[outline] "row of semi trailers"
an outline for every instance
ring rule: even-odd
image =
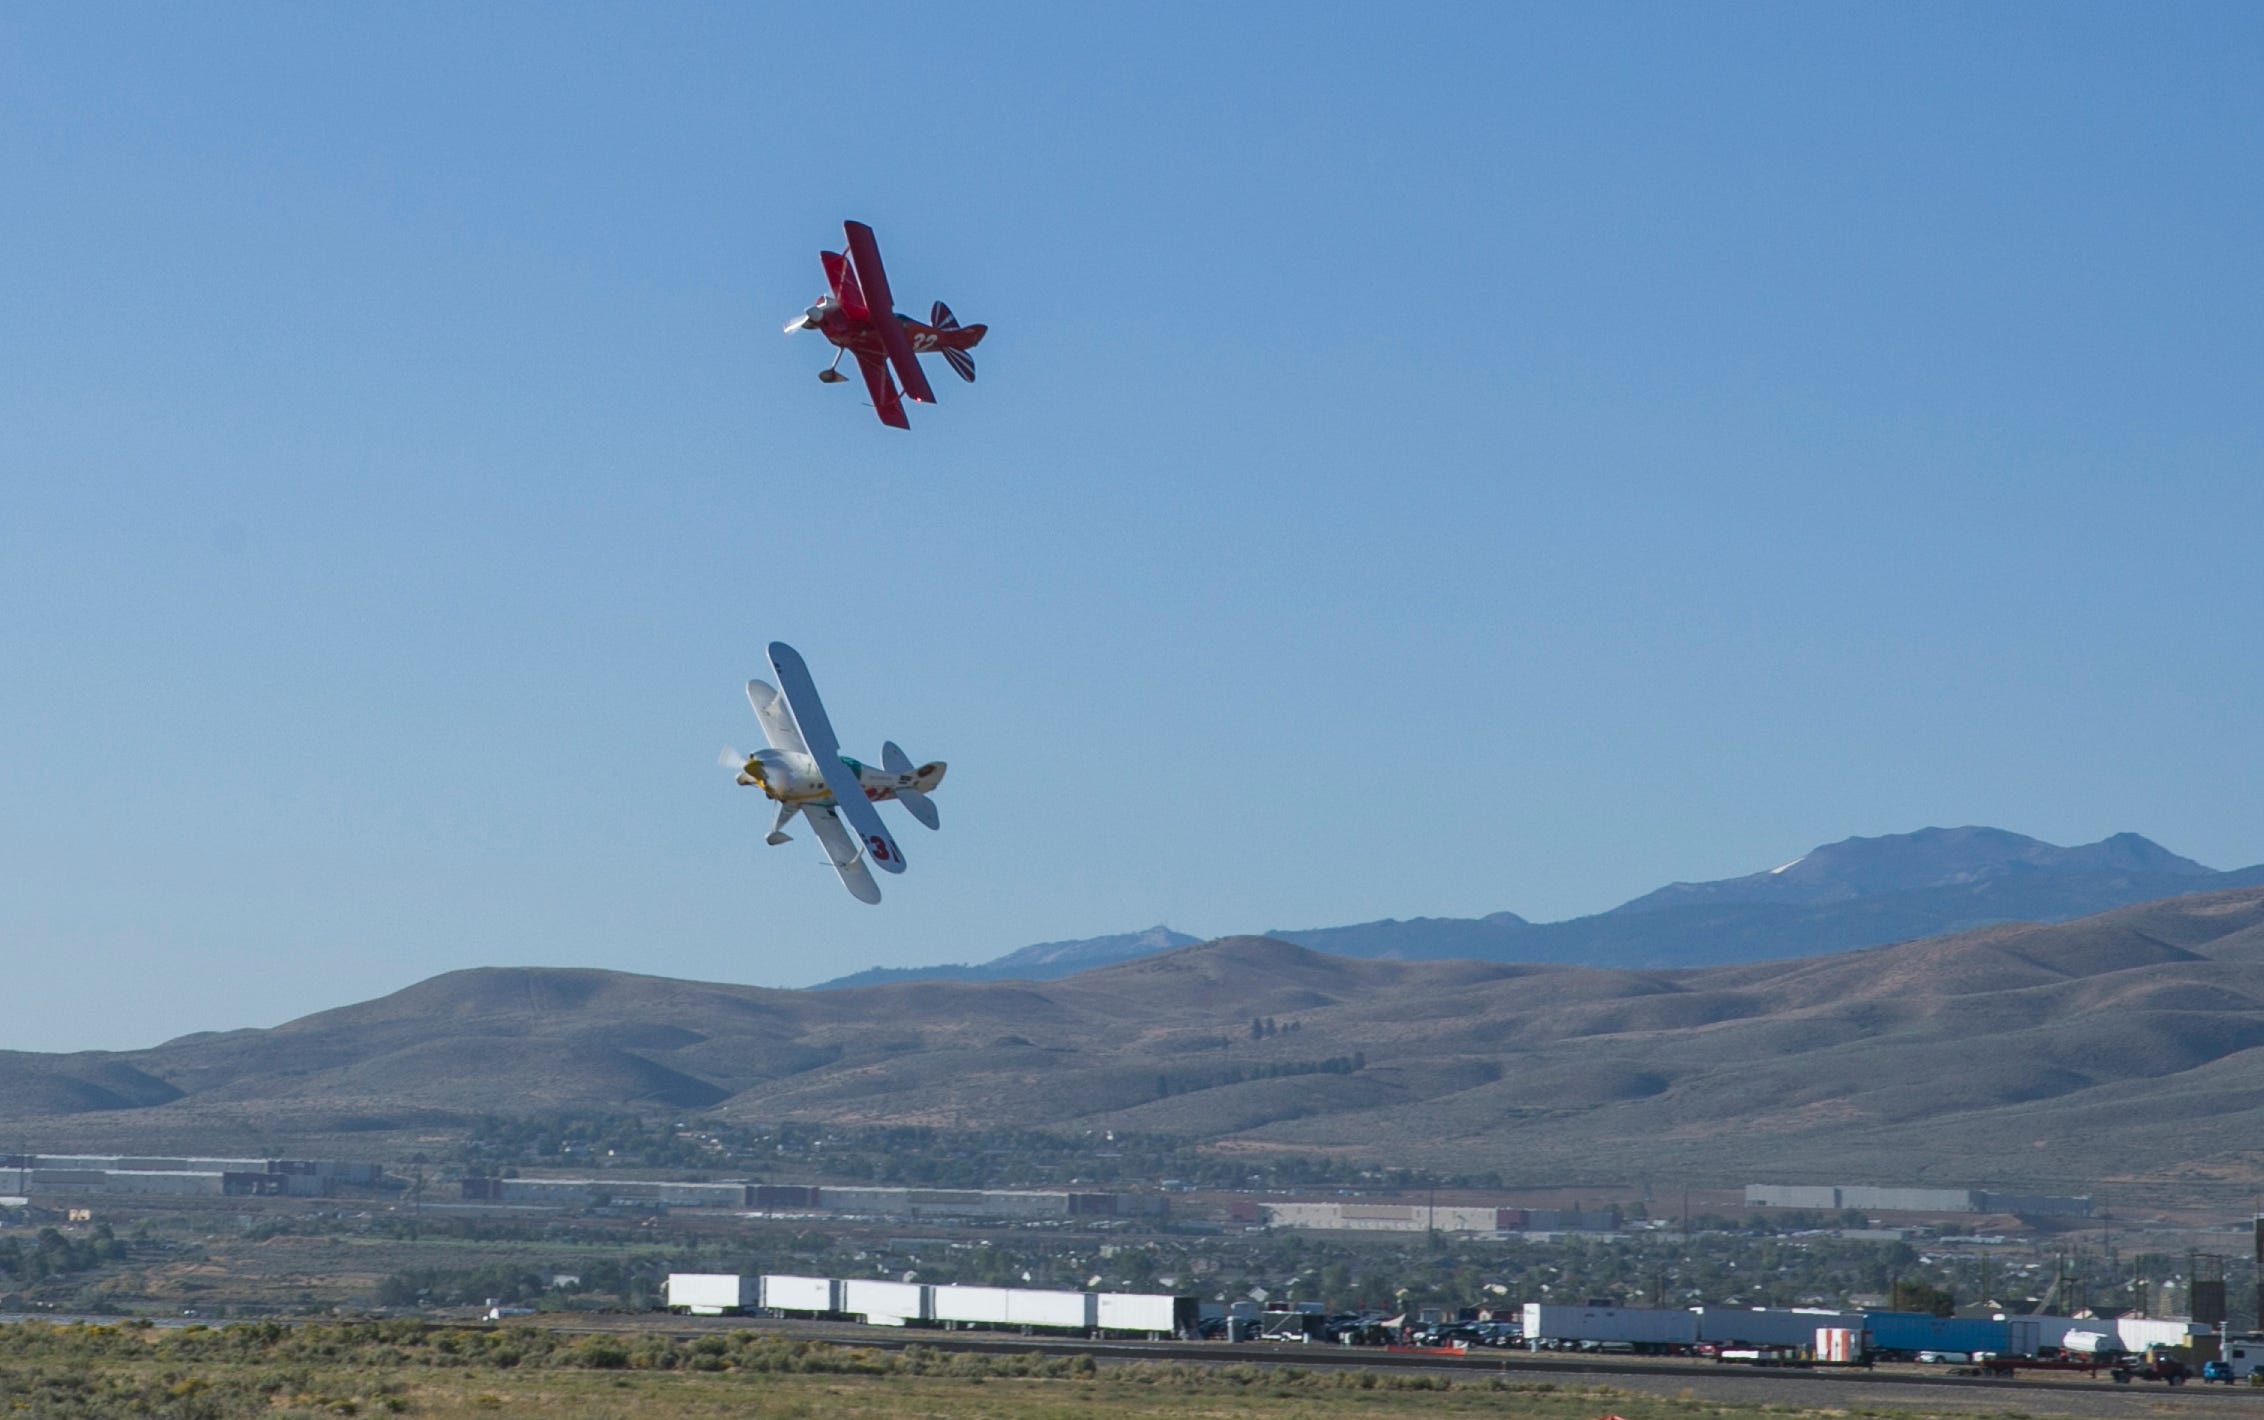
[[[1906,1358],[1922,1354],[2024,1356],[2067,1349],[2083,1338],[2087,1350],[2099,1345],[2137,1352],[2156,1345],[2181,1346],[2210,1329],[2183,1320],[2139,1318],[2108,1320],[2009,1314],[1987,1317],[1944,1317],[1912,1312],[1705,1306],[1686,1308],[1579,1307],[1528,1303],[1523,1310],[1523,1333],[1527,1344],[1627,1344],[1639,1350],[1676,1351],[1703,1345],[1810,1348],[1822,1359]]]
[[[707,1316],[763,1310],[784,1315],[855,1319],[874,1325],[902,1326],[909,1324],[976,1327],[1006,1327],[1119,1334],[1160,1339],[1193,1334],[1201,1318],[1197,1299],[1170,1295],[1065,1291],[778,1275],[676,1274],[667,1279],[667,1298],[670,1309]]]
[[[2025,1355],[2066,1347],[2088,1330],[2100,1340],[2136,1352],[2154,1345],[2181,1345],[2206,1329],[2181,1320],[2127,1318],[2117,1321],[2030,1316],[1943,1318],[1921,1313],[1729,1307],[1651,1308],[1570,1306],[1529,1303],[1522,1309],[1522,1335],[1527,1346],[1622,1344],[1645,1351],[1681,1351],[1700,1345],[1804,1348],[1829,1361],[1931,1353]],[[1163,1338],[1193,1336],[1207,1308],[1195,1298],[1174,1295],[1067,1291],[797,1276],[676,1273],[667,1278],[668,1305],[674,1310],[707,1316],[765,1311],[782,1315],[847,1319],[888,1326],[998,1327]]]

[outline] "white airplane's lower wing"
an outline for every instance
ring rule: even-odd
[[[749,680],[746,688],[747,696],[771,748],[806,754],[808,749],[796,727],[788,707],[779,691],[761,680]]]
[[[883,870],[901,874],[907,864],[900,849],[881,820],[854,772],[841,760],[839,745],[807,667],[797,651],[781,641],[769,646],[769,655],[791,717],[843,816],[863,841],[864,850]]]
[[[849,892],[864,903],[877,904],[881,899],[881,892],[849,832],[833,808],[826,806],[810,806],[803,812],[826,849],[829,859]]]

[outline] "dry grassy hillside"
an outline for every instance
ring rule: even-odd
[[[487,969],[451,973],[389,996],[263,1030],[196,1036],[131,1054],[0,1055],[1,1127],[95,1117],[120,1138],[199,1124],[298,1135],[559,1107],[705,1109],[731,1118],[1146,1128],[1247,1147],[1323,1149],[1543,1180],[1575,1175],[1933,1177],[1960,1183],[2070,1181],[2193,1170],[2252,1177],[2264,1094],[2264,890],[2244,889],[2142,905],[2063,925],[2001,927],[1925,942],[1786,962],[1674,972],[1343,959],[1266,938],[1230,938],[1052,982],[912,982],[824,992],[786,992],[585,970]]]

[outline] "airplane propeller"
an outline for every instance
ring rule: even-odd
[[[823,296],[802,314],[791,320],[784,327],[784,333],[789,335],[805,329],[820,329],[828,312],[836,305],[831,296]]]
[[[759,766],[750,763],[750,758],[732,746],[725,746],[719,754],[718,761],[722,767],[736,771],[742,784],[762,783]]]

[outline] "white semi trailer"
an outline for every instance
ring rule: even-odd
[[[767,1274],[762,1277],[762,1304],[767,1310],[828,1315],[842,1312],[842,1281],[832,1279],[800,1276]]]
[[[1022,1289],[1007,1289],[1007,1321],[1011,1325],[1090,1331],[1096,1324],[1096,1298],[1093,1293]]]
[[[1691,1307],[1690,1312],[1697,1320],[1697,1340],[1732,1346],[1813,1347],[1817,1330],[1824,1328],[1864,1329],[1864,1314],[1814,1309],[1757,1309],[1714,1306]]]
[[[841,1282],[843,1313],[861,1317],[867,1324],[896,1326],[930,1320],[929,1288],[919,1284],[865,1279],[849,1279]]]
[[[931,1289],[933,1320],[949,1324],[1006,1325],[1009,1289],[966,1285],[937,1285]]]
[[[696,1315],[720,1315],[740,1313],[760,1305],[759,1278],[732,1274],[672,1273],[666,1279],[665,1292],[669,1309]]]
[[[1168,1295],[1099,1293],[1095,1295],[1097,1328],[1111,1332],[1141,1333],[1156,1338],[1170,1338],[1199,1319],[1187,1317],[1191,1300]]]
[[[1540,1349],[1570,1345],[1625,1345],[1639,1351],[1662,1351],[1695,1345],[1699,1338],[1697,1315],[1689,1310],[1609,1307],[1582,1307],[1526,1303],[1523,1316],[1523,1335],[1529,1348]]]

